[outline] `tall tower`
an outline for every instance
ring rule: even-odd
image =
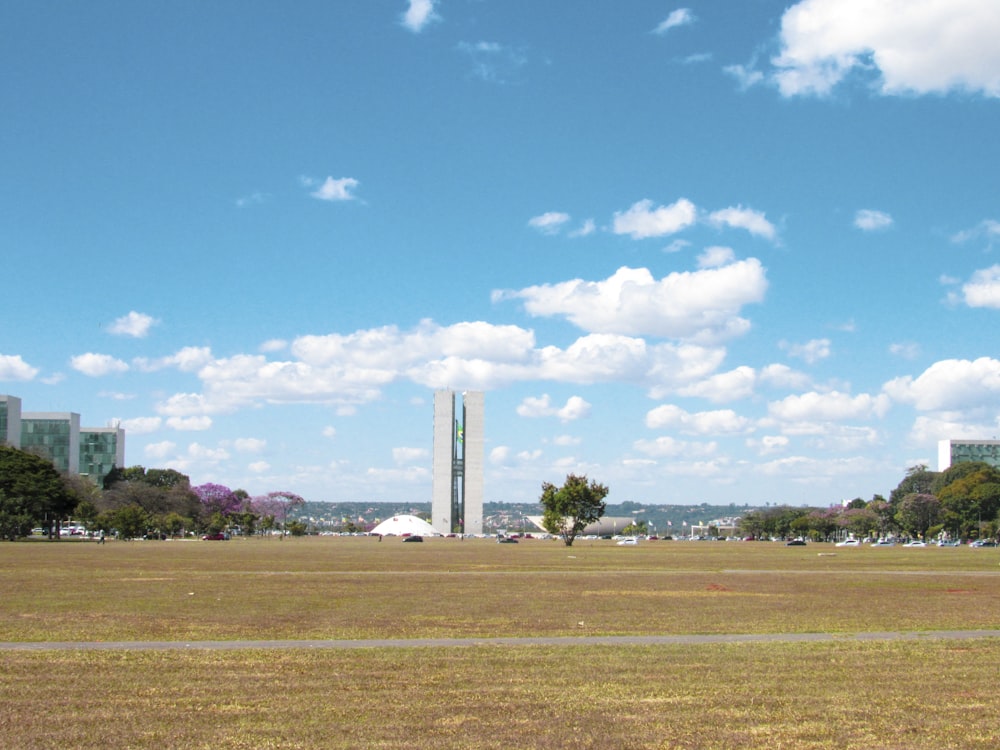
[[[432,476],[432,525],[443,533],[481,534],[482,530],[484,483],[484,393],[471,391],[462,394],[461,421],[456,415],[456,393],[447,389],[434,392],[434,409]]]

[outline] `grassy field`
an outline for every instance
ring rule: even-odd
[[[996,668],[1000,637],[971,640],[618,646],[483,646],[445,649],[92,651],[82,649],[0,652],[0,733],[11,747],[36,748],[580,748],[993,748],[1000,745]],[[527,540],[516,546],[482,541],[430,540],[421,545],[360,537],[212,542],[37,542],[0,545],[0,641],[229,640],[762,633],[857,632],[1000,628],[1000,551],[988,549],[785,547],[779,544],[654,542],[625,548],[606,542],[559,543]]]

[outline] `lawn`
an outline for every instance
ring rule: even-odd
[[[872,642],[754,643],[644,646],[482,646],[458,648],[122,651],[0,651],[0,734],[11,747],[148,748],[579,748],[842,748],[997,747],[995,674],[1000,638]],[[651,542],[634,547],[583,541],[571,547],[529,539],[516,546],[483,541],[430,540],[421,545],[359,537],[211,542],[37,542],[0,545],[0,641],[86,641],[465,637],[909,631],[1000,628],[1000,553],[990,549],[836,549],[828,545]]]

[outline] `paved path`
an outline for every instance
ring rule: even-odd
[[[893,631],[844,634],[807,633],[685,635],[528,637],[377,639],[347,640],[223,640],[201,641],[25,642],[0,642],[0,651],[95,650],[154,651],[184,650],[310,649],[434,648],[501,646],[513,647],[536,646],[627,646],[785,642],[849,642],[948,639],[959,640],[1000,637],[1000,630],[949,630],[945,631]]]

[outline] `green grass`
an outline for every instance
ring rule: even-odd
[[[0,734],[6,746],[24,748],[990,748],[1000,745],[995,677],[1000,638],[966,640],[622,646],[484,646],[442,649],[93,651],[0,651]],[[515,546],[482,541],[436,540],[413,546],[393,540],[311,538],[223,542],[0,543],[0,641],[384,638],[562,635],[825,632],[1000,628],[1000,553],[989,549],[835,549],[827,544],[788,549],[784,545],[658,542],[622,549],[609,542],[581,542],[569,549],[556,542],[527,541]]]

